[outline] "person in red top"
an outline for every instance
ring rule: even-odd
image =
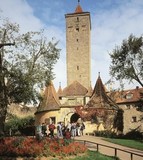
[[[65,139],[71,139],[71,133],[68,127],[65,132]]]
[[[54,129],[56,128],[53,122],[49,125],[49,129],[50,133],[47,135],[50,136],[53,140],[54,136]]]

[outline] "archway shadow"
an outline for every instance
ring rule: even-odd
[[[70,123],[77,122],[80,117],[77,113],[75,113],[71,116],[70,121]]]

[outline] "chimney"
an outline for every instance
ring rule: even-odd
[[[139,86],[136,86],[136,89],[139,89]]]

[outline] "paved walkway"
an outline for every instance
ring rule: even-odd
[[[132,159],[131,158],[131,154],[121,151],[117,150],[117,158],[118,156],[121,160],[139,160],[143,160],[143,151],[127,147],[126,147],[119,145],[115,144],[105,141],[100,137],[92,136],[85,135],[80,137],[75,137],[76,140],[83,140],[93,142],[100,144],[106,145],[112,147],[118,148],[122,150],[138,154],[142,155],[142,157],[141,157],[134,155],[133,155]],[[105,147],[101,146],[99,146],[99,152],[105,154],[105,155],[114,156],[115,154],[115,149]],[[97,145],[89,144],[91,143],[86,143],[89,149],[97,150],[95,149],[97,149]]]

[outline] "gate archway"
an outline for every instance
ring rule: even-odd
[[[77,122],[80,117],[77,113],[75,113],[71,116],[70,121],[70,123],[75,122]]]
[[[65,125],[67,125],[70,121],[70,123],[75,122],[77,122],[80,117],[77,113],[73,112],[70,112],[66,114],[64,120]]]

